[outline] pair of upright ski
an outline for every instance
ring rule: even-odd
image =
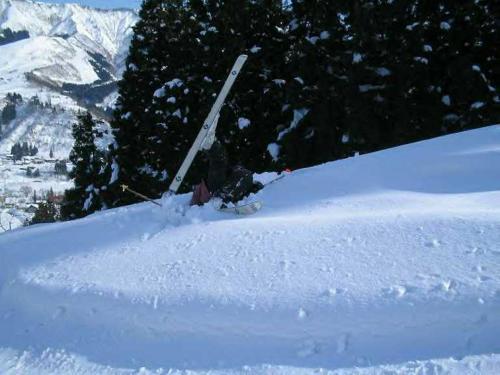
[[[170,185],[169,189],[169,193],[173,195],[177,192],[198,152],[203,149],[209,149],[215,140],[215,134],[221,108],[248,57],[247,55],[240,55],[237,59],[232,68],[229,75],[204,123],[188,153],[182,164]],[[231,207],[217,208],[219,211],[235,213],[239,215],[248,215],[257,212],[262,206],[262,202],[253,202],[249,204]]]
[[[175,194],[178,190],[182,183],[194,159],[199,151],[204,148],[209,149],[215,138],[215,133],[220,111],[228,94],[248,57],[247,55],[240,55],[233,66],[228,77],[207,117],[204,122],[202,127],[182,164],[170,185],[169,190],[170,194]]]

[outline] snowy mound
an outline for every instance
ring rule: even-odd
[[[76,221],[17,230],[0,236],[0,372],[81,373],[149,373],[143,366],[156,373],[188,369],[201,373],[216,369],[218,373],[310,373],[318,367],[334,373],[464,373],[500,373],[500,168],[500,126],[492,126],[293,172],[248,199],[264,201],[264,208],[253,216],[242,218],[215,211],[211,206],[187,208],[188,195],[163,199],[163,209],[147,203],[107,211]]]

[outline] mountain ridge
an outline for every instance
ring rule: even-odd
[[[16,91],[28,97],[42,93],[42,100],[49,100],[67,106],[84,106],[88,104],[96,104],[113,92],[107,92],[93,99],[86,100],[85,93],[73,92],[80,88],[72,87],[68,89],[64,84],[81,85],[95,84],[101,86],[105,83],[116,83],[120,78],[125,66],[125,61],[134,26],[138,18],[137,13],[131,9],[120,9],[114,10],[94,8],[75,4],[54,4],[42,3],[29,0],[0,0],[0,31],[8,30],[14,41],[0,45],[0,95]],[[99,72],[105,72],[106,80],[100,76]]]

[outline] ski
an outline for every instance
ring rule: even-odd
[[[228,213],[233,213],[239,215],[250,215],[254,214],[260,210],[264,204],[260,201],[256,201],[250,203],[241,205],[237,205],[233,207],[229,207],[217,208],[218,211]]]
[[[193,161],[196,155],[205,142],[205,140],[209,134],[215,134],[215,125],[216,127],[220,111],[229,92],[242,68],[248,57],[247,55],[240,55],[237,59],[231,70],[229,75],[202,127],[182,164],[177,173],[174,179],[171,183],[169,189],[170,194],[175,194],[179,188]]]

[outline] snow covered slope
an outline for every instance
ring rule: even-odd
[[[500,126],[492,126],[293,172],[250,198],[264,201],[264,208],[254,216],[244,218],[218,213],[211,206],[187,208],[188,195],[163,199],[163,209],[147,203],[107,211],[73,222],[37,226],[0,235],[0,372],[7,373],[167,373],[172,369],[209,373],[309,374],[313,372],[339,374],[416,374],[429,373],[500,374]]]
[[[13,32],[27,32],[30,37],[8,43],[0,46],[0,96],[15,91],[28,98],[34,95],[39,95],[43,101],[49,96],[53,104],[71,104],[81,93],[77,90],[83,85],[110,83],[119,79],[124,68],[124,63],[132,33],[132,27],[138,19],[136,13],[131,10],[103,10],[80,6],[75,4],[50,4],[33,2],[28,0],[0,0],[0,31],[9,29]]]
[[[25,142],[37,146],[39,155],[43,157],[48,157],[52,149],[54,157],[62,159],[67,158],[71,150],[73,144],[72,131],[72,126],[77,120],[75,111],[67,111],[62,108],[44,108],[26,103],[17,105],[17,114],[16,118],[8,124],[4,126],[1,140],[0,141],[0,153],[5,155],[10,154],[11,148],[15,143],[21,143]]]

